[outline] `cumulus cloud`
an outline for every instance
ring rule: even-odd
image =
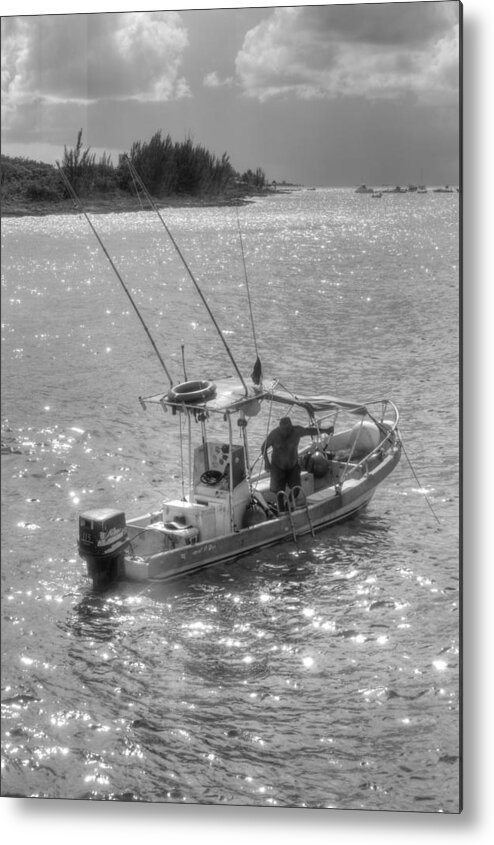
[[[264,101],[270,98],[291,94],[306,99],[356,96],[371,99],[393,98],[412,95],[425,102],[458,100],[458,63],[459,51],[458,2],[447,2],[339,5],[280,8],[246,34],[242,48],[235,59],[238,82],[246,95]]]
[[[35,105],[48,107],[58,104],[88,104],[100,99],[161,101],[191,96],[187,83],[180,73],[183,52],[188,44],[187,33],[178,12],[148,12],[140,13],[14,17],[2,19],[2,119],[9,123],[23,106]]]

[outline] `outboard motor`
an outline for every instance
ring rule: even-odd
[[[86,560],[88,576],[93,579],[93,587],[97,589],[106,587],[123,573],[124,552],[129,542],[127,532],[125,514],[121,511],[106,508],[88,511],[79,516],[79,537],[78,548],[80,556]]]

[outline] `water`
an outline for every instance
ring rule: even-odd
[[[170,584],[119,585],[103,596],[92,593],[76,550],[79,510],[113,504],[132,516],[156,506],[166,494],[181,495],[179,440],[175,417],[142,410],[137,398],[167,387],[167,379],[128,301],[83,219],[73,216],[2,220],[2,785],[3,795],[290,807],[313,807],[455,813],[459,807],[459,553],[458,336],[459,270],[458,195],[388,195],[377,201],[349,190],[329,189],[274,196],[241,209],[239,214],[258,343],[264,369],[298,390],[328,391],[359,400],[389,395],[400,408],[404,443],[416,476],[405,458],[358,519],[295,544],[288,543]],[[176,382],[183,380],[181,346],[184,342],[188,378],[231,374],[230,362],[155,214],[100,215],[92,218],[139,306]],[[165,217],[210,303],[241,368],[249,374],[255,359],[235,209],[171,209]]]

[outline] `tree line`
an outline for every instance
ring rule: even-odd
[[[227,154],[218,157],[200,145],[195,145],[190,137],[182,142],[174,142],[168,133],[165,138],[160,130],[155,133],[149,142],[136,141],[132,145],[128,155],[150,194],[159,198],[169,196],[219,196],[237,189],[250,190],[262,190],[266,185],[266,177],[261,167],[241,174],[234,169]],[[105,153],[98,159],[89,147],[84,148],[81,129],[78,134],[75,146],[70,149],[65,147],[62,161],[56,163],[61,167],[77,194],[83,197],[121,192],[135,195],[137,191],[124,155],[119,156],[118,165],[113,165],[110,156]],[[68,194],[57,171],[53,166],[2,156],[2,193],[7,196],[17,189],[22,189],[28,200],[47,201],[66,198]]]

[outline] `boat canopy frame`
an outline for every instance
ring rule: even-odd
[[[190,454],[191,442],[190,422],[192,417],[201,423],[203,443],[207,441],[206,422],[211,414],[219,414],[227,424],[229,448],[233,448],[232,416],[238,414],[243,447],[246,476],[251,493],[259,479],[253,472],[260,456],[250,466],[247,432],[248,417],[257,415],[260,409],[261,402],[265,401],[271,404],[268,427],[273,403],[304,410],[312,423],[318,430],[330,417],[334,425],[341,411],[346,412],[360,419],[361,426],[367,418],[378,427],[381,435],[378,445],[362,459],[352,462],[357,440],[356,438],[345,461],[346,465],[340,480],[365,468],[370,458],[382,451],[386,443],[392,443],[398,431],[399,415],[398,409],[390,399],[375,399],[362,404],[327,395],[308,396],[295,394],[288,391],[277,381],[268,388],[255,386],[246,396],[242,385],[229,377],[213,383],[214,393],[203,400],[186,401],[186,393],[182,400],[170,391],[138,398],[144,410],[148,405],[160,405],[165,413],[170,410],[173,414],[186,414],[189,422],[189,490],[192,497],[191,460]],[[369,406],[381,405],[380,417],[370,411]],[[230,495],[230,511],[233,524],[233,507]],[[391,410],[392,419],[383,423]],[[234,479],[230,477],[230,492]]]
[[[147,404],[154,405],[158,404],[165,408],[169,408],[174,412],[190,412],[194,414],[199,412],[216,413],[247,411],[249,404],[266,400],[280,404],[299,407],[305,410],[312,419],[316,413],[343,410],[359,416],[364,416],[368,413],[367,404],[357,403],[332,396],[321,395],[311,396],[294,394],[278,388],[279,383],[275,382],[271,388],[255,387],[245,395],[243,386],[227,378],[214,382],[215,391],[213,396],[202,401],[196,399],[188,402],[185,393],[183,399],[178,399],[175,395],[171,396],[170,391],[155,394],[145,397],[140,396],[139,400],[144,409]]]

